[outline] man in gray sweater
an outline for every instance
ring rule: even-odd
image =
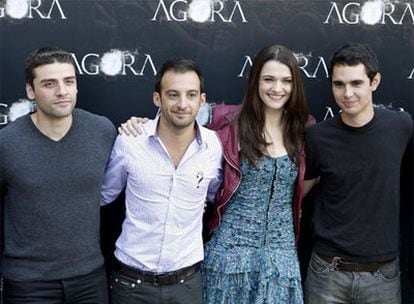
[[[105,168],[116,133],[114,125],[107,119],[76,108],[77,86],[75,65],[71,53],[55,48],[43,48],[33,52],[27,59],[26,70],[26,91],[28,98],[36,101],[37,109],[35,113],[22,117],[0,131],[0,160],[1,202],[4,206],[4,251],[2,261],[2,268],[4,279],[4,295],[5,303],[55,303],[90,303],[103,304],[107,303],[107,287],[102,255],[100,249],[99,231],[100,217],[100,190]]]

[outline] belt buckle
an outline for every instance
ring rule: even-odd
[[[343,257],[338,257],[336,256],[332,258],[332,264],[334,268],[334,270],[339,271],[341,270],[339,266],[341,265],[339,264],[344,264],[344,262],[342,258]]]
[[[153,277],[153,285],[157,286],[159,285],[163,285],[163,279],[168,278],[169,274],[167,273],[161,273],[159,274],[154,274]]]

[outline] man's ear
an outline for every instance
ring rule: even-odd
[[[375,91],[378,87],[381,81],[381,74],[378,72],[374,77],[371,82],[371,86],[373,91]]]
[[[153,95],[153,102],[155,105],[156,106],[159,108],[161,107],[161,101],[160,94],[158,92],[154,92]]]
[[[206,100],[206,93],[201,93],[200,98],[201,96],[201,100],[200,107],[201,107],[205,104]]]
[[[26,94],[28,98],[28,99],[32,100],[36,99],[35,98],[34,88],[28,83],[26,83]]]

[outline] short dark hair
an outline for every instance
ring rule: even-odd
[[[330,66],[329,71],[331,78],[332,76],[333,69],[335,65],[342,65],[355,66],[361,63],[364,65],[368,78],[372,81],[375,76],[379,71],[379,65],[376,54],[374,52],[368,45],[359,43],[347,43],[336,50],[331,58]]]
[[[161,91],[161,81],[164,75],[168,71],[173,71],[179,73],[183,73],[191,71],[195,72],[198,76],[200,81],[200,93],[204,93],[204,79],[201,70],[192,60],[180,58],[174,58],[168,60],[164,63],[159,71],[156,76],[155,83],[155,92],[160,93]]]
[[[30,84],[33,88],[33,81],[35,77],[34,73],[34,69],[40,66],[57,62],[62,63],[68,63],[73,65],[76,72],[76,67],[74,59],[70,53],[57,47],[43,47],[33,51],[26,59],[25,71],[26,79],[26,83]]]

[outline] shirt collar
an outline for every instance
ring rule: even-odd
[[[151,120],[151,125],[149,122],[146,126],[148,137],[150,137],[158,139],[157,130],[158,122],[159,124],[160,115],[156,115],[158,116],[152,121]],[[196,137],[197,143],[198,145],[202,145],[204,141],[203,142],[202,128],[196,119],[195,123],[196,133]]]

